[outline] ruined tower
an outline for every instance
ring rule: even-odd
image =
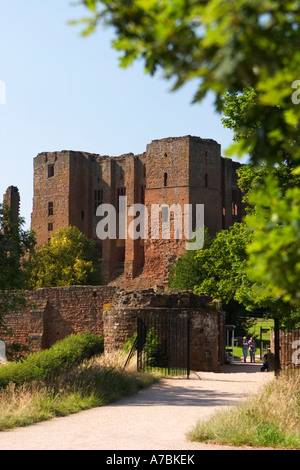
[[[18,188],[14,186],[9,186],[6,191],[3,197],[3,202],[11,211],[11,219],[12,223],[17,223],[18,221],[20,209],[20,197]]]
[[[203,139],[199,137],[185,136],[155,140],[148,144],[145,153],[139,155],[129,154],[113,157],[75,151],[47,152],[40,153],[34,160],[34,191],[32,221],[32,229],[35,231],[38,245],[47,242],[55,231],[60,227],[73,225],[79,228],[87,237],[96,241],[101,252],[103,272],[107,282],[122,274],[114,281],[119,284],[121,279],[125,287],[150,287],[156,284],[167,284],[169,262],[184,252],[186,238],[172,236],[164,240],[159,230],[157,238],[151,238],[150,234],[153,227],[153,220],[148,218],[148,237],[135,239],[119,236],[119,196],[126,196],[127,208],[139,203],[145,207],[149,218],[153,205],[179,207],[183,215],[185,205],[204,204],[204,223],[212,235],[242,219],[244,212],[240,191],[237,184],[237,168],[241,165],[222,157],[220,145],[212,139]],[[97,206],[110,203],[116,210],[116,236],[100,240],[97,238],[96,229],[99,219],[96,215]],[[174,226],[173,213],[160,210],[160,224],[167,216]],[[132,213],[127,220],[127,226],[135,219]]]

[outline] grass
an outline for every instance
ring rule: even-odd
[[[223,410],[218,412],[206,421],[198,422],[193,430],[188,434],[188,438],[193,441],[197,441],[238,446],[269,447],[287,449],[300,449],[300,371],[289,371],[288,375],[282,372],[279,377],[260,390],[258,394],[241,403],[236,407]]]
[[[0,387],[5,387],[12,383],[19,385],[30,382],[37,379],[49,377],[54,374],[58,374],[72,366],[78,364],[84,360],[89,358],[98,353],[103,352],[103,337],[85,332],[83,333],[70,335],[64,339],[55,343],[50,349],[46,349],[32,354],[20,361],[11,363],[0,369]]]
[[[252,336],[258,338],[260,337],[260,326],[264,329],[268,329],[270,330],[274,328],[274,320],[271,319],[263,320],[260,319],[255,321],[253,325],[250,329],[248,333],[249,336]],[[270,341],[270,331],[266,332],[268,333],[262,333],[262,339],[266,341]]]
[[[155,382],[159,377],[158,375],[137,373],[131,365],[125,373],[122,369],[127,356],[121,352],[111,355],[99,355],[56,373],[50,377],[35,380],[18,385],[12,382],[7,387],[0,389],[0,431],[28,425],[57,417],[64,416],[83,410],[106,405],[128,395],[133,394]]]

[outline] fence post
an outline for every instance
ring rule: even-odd
[[[274,322],[274,349],[275,349],[274,353],[275,358],[274,356],[275,361],[274,368],[275,376],[279,375],[280,369],[280,361],[279,352],[280,348],[279,339],[279,332],[280,326],[279,317],[275,317]]]
[[[188,316],[187,321],[187,377],[189,380],[190,372],[190,319]]]

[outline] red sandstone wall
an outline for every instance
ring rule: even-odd
[[[61,227],[69,225],[69,186],[70,182],[69,161],[69,156],[68,152],[46,152],[38,155],[34,160],[34,187],[33,210],[32,214],[31,227],[35,232],[38,246],[47,242],[52,235],[54,231]],[[49,202],[53,202],[53,215],[49,215]],[[50,177],[48,172],[51,165],[53,165],[54,175]],[[49,224],[52,224],[52,230],[49,230]]]
[[[189,139],[190,159],[190,169],[189,196],[190,203],[194,206],[197,204],[204,204],[204,224],[208,227],[211,234],[214,235],[222,229],[222,180],[220,146],[217,142],[209,139],[191,138]],[[193,226],[196,225],[194,220]],[[196,214],[194,209],[193,214]]]
[[[171,138],[167,139],[157,140],[147,146],[146,161],[146,185],[145,202],[148,212],[148,224],[149,238],[144,244],[144,252],[145,260],[144,275],[148,277],[150,286],[157,284],[167,283],[168,277],[168,270],[170,262],[180,254],[184,252],[185,244],[185,239],[183,231],[184,227],[184,204],[189,204],[189,145],[188,138]],[[161,212],[160,216],[159,227],[159,238],[155,239],[151,238],[151,230],[154,225],[153,217],[151,217],[151,204],[167,205],[170,206],[177,204],[180,206],[182,215],[181,222],[182,231],[178,240],[174,236],[174,215],[172,211],[170,214],[170,239],[163,239],[162,234],[162,226],[163,216]]]
[[[111,351],[122,346],[137,330],[137,318],[144,315],[164,318],[170,316],[183,315],[189,317],[191,322],[191,344],[190,348],[191,368],[195,370],[205,370],[219,372],[225,357],[225,317],[223,312],[219,311],[215,305],[211,303],[211,298],[203,295],[197,295],[187,292],[155,293],[150,289],[145,291],[129,292],[121,292],[117,293],[113,304],[103,312],[104,326],[104,338],[106,351]]]
[[[153,286],[157,284],[168,285],[168,271],[170,263],[185,251],[184,219],[184,204],[193,204],[194,228],[195,224],[195,204],[204,204],[205,214],[204,223],[213,235],[223,228],[228,228],[234,221],[240,221],[245,212],[241,202],[241,194],[237,187],[237,171],[239,164],[220,157],[220,146],[215,140],[186,136],[156,140],[147,146],[146,154],[138,155],[129,154],[118,157],[111,157],[74,151],[48,152],[39,154],[34,160],[34,192],[32,222],[32,228],[36,232],[38,245],[47,242],[57,228],[74,224],[88,237],[96,240],[102,253],[102,271],[107,282],[124,271],[123,276],[116,281],[126,287]],[[118,216],[117,220],[117,239],[99,240],[96,236],[96,227],[99,220],[95,214],[95,192],[101,194],[101,203],[110,203],[117,209],[120,190],[127,196],[127,208],[135,203],[145,203],[148,211],[148,240],[118,239]],[[151,239],[151,204],[180,205],[182,213],[182,235],[180,240],[174,237],[173,215],[171,211],[171,224],[170,239],[163,239],[161,234],[162,216],[160,216],[160,224],[159,239]],[[141,279],[136,286],[133,279],[142,273]],[[49,202],[53,207],[53,213],[49,214]],[[128,226],[135,217],[128,217]],[[53,175],[48,172],[51,165],[53,166]],[[236,200],[233,208],[233,196]],[[236,205],[236,214],[233,210]]]
[[[95,334],[103,334],[103,316],[102,318],[103,305],[111,302],[116,291],[116,288],[105,286],[72,286],[64,288],[46,288],[28,292],[27,297],[28,304],[33,305],[32,308],[28,308],[24,311],[8,315],[5,320],[6,325],[12,334],[4,336],[4,340],[7,344],[18,343],[29,347],[29,351],[33,352],[42,348],[48,348],[57,341],[73,333],[77,333],[87,330]]]
[[[123,345],[136,330],[138,315],[171,316],[182,315],[190,317],[191,325],[191,368],[195,370],[211,370],[218,372],[224,360],[225,317],[223,312],[219,311],[216,305],[211,303],[211,298],[186,292],[156,293],[152,289],[141,291],[129,292],[119,291],[113,287],[103,286],[71,286],[64,288],[53,288],[41,289],[27,293],[27,301],[35,306],[24,311],[11,314],[6,317],[5,322],[11,334],[0,337],[8,344],[18,343],[29,348],[29,352],[34,352],[49,347],[59,340],[71,334],[87,330],[96,334],[103,334],[105,350],[109,352]]]

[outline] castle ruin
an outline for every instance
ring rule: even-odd
[[[32,220],[32,228],[36,234],[38,246],[48,241],[54,232],[60,227],[77,226],[88,238],[96,240],[101,252],[102,270],[107,283],[113,282],[117,285],[128,288],[148,288],[157,284],[167,286],[169,265],[184,252],[186,240],[184,236],[180,239],[174,237],[153,239],[134,239],[117,237],[112,239],[98,240],[96,233],[96,228],[100,218],[96,216],[97,207],[102,204],[114,205],[117,215],[119,211],[119,196],[127,196],[127,208],[134,204],[143,204],[151,213],[151,205],[179,205],[184,213],[184,208],[188,203],[194,209],[197,204],[204,204],[204,223],[212,236],[223,229],[227,229],[235,222],[241,221],[244,214],[241,192],[237,184],[239,163],[221,157],[221,147],[215,140],[189,136],[154,140],[148,145],[145,153],[139,155],[129,154],[113,157],[76,151],[42,152],[34,160],[34,190]],[[193,210],[193,228],[195,225],[195,210]]]
[[[147,215],[151,214],[151,206],[156,205],[169,207],[168,218],[175,228],[174,216],[170,209],[176,205],[181,208],[182,219],[186,205],[192,206],[192,228],[195,228],[196,205],[204,205],[204,224],[212,235],[242,220],[245,213],[241,192],[237,184],[239,163],[221,157],[221,147],[215,140],[197,137],[185,136],[151,141],[147,146],[146,152],[138,155],[130,154],[112,157],[77,151],[43,152],[34,157],[34,190],[31,226],[36,235],[37,246],[47,243],[56,230],[62,227],[75,226],[89,238],[96,241],[106,282],[106,286],[71,286],[63,288],[47,288],[27,292],[26,297],[35,307],[8,315],[5,322],[12,335],[6,339],[8,344],[19,343],[32,352],[47,348],[67,335],[85,330],[104,335],[104,345],[106,352],[120,346],[135,331],[137,318],[141,315],[164,318],[177,316],[189,317],[191,324],[191,366],[196,369],[219,371],[225,359],[225,314],[209,297],[188,292],[163,292],[154,286],[168,287],[169,265],[185,251],[187,239],[185,232],[181,238],[171,234],[169,238],[163,238],[161,225],[157,238],[108,237],[104,239],[97,238],[98,207],[104,204],[112,205],[117,215],[120,211],[120,197],[125,196],[128,209],[134,204],[140,204],[147,208]],[[9,187],[4,197],[14,213],[18,215],[19,199],[17,188]],[[166,214],[161,210],[159,224],[163,223]],[[153,220],[149,220],[149,231]]]

